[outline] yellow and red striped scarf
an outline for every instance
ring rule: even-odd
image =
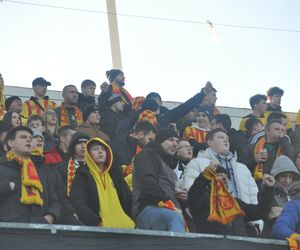
[[[188,126],[184,129],[183,138],[183,139],[187,140],[192,139],[199,143],[205,143],[205,137],[207,133],[207,131],[198,129],[192,126]]]
[[[70,126],[71,124],[69,120],[69,118],[67,110],[65,105],[64,102],[63,102],[60,107],[60,127],[66,126]],[[83,123],[83,118],[82,114],[80,110],[76,105],[74,108],[74,113],[77,126],[78,126]]]
[[[151,123],[154,127],[157,127],[158,123],[156,116],[153,111],[149,110],[143,110],[145,111],[141,112],[138,118],[138,122],[143,121],[147,121]]]
[[[224,225],[231,223],[236,217],[241,216],[245,216],[245,214],[235,199],[229,192],[222,181],[218,178],[216,172],[210,168],[206,168],[202,173],[204,177],[211,181],[210,202],[210,213],[207,221],[214,221],[220,223]]]
[[[67,172],[67,195],[69,196],[71,189],[72,184],[74,180],[76,173],[77,166],[80,164],[73,159],[71,157],[68,163]]]
[[[43,206],[43,200],[41,197],[40,193],[43,193],[43,187],[36,169],[34,164],[31,160],[30,158],[21,158],[17,156],[14,152],[11,151],[7,152],[6,157],[8,161],[12,161],[13,160],[17,162],[21,165],[21,198],[20,200],[22,204],[29,205],[34,204],[36,205]]]
[[[290,249],[291,250],[300,250],[300,243],[297,239],[298,235],[299,237],[300,235],[295,233],[296,234],[292,234],[289,238],[287,238]]]
[[[21,116],[22,118],[22,124],[27,124],[27,119],[32,115],[42,115],[44,111],[36,104],[32,100],[28,100],[23,103],[22,108]],[[51,109],[55,109],[57,106],[58,105],[54,102],[45,98],[47,99],[40,99],[36,101],[45,109],[43,110],[45,110],[49,108]]]
[[[142,149],[141,147],[137,145],[135,154],[132,159],[131,163],[128,165],[122,165],[121,167],[123,171],[123,175],[126,182],[130,189],[131,191],[132,189],[132,173],[134,166],[134,160],[137,155],[142,151]]]
[[[257,181],[263,180],[263,168],[264,164],[265,163],[261,162],[256,164],[254,171],[254,179]],[[254,156],[259,153],[264,149],[266,141],[265,142],[265,137],[264,137],[259,140],[254,149]],[[277,151],[276,158],[280,155],[283,154],[283,151],[280,145]]]
[[[121,98],[122,96],[123,101],[128,104],[129,104],[128,101],[129,100],[131,104],[133,98],[132,97],[128,91],[124,88],[122,87],[120,88],[117,83],[113,83],[111,84],[112,86],[112,94],[116,94],[120,96]],[[126,95],[127,98],[126,98],[122,95]]]
[[[142,106],[143,102],[145,101],[145,97],[141,96],[140,96],[133,98],[131,102],[132,102],[132,110],[134,111],[139,110]]]

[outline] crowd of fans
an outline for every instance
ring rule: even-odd
[[[24,102],[17,96],[4,97],[4,80],[0,74],[0,222],[42,223],[122,228],[223,234],[284,239],[290,236],[300,240],[300,144],[300,114],[294,130],[288,116],[281,111],[281,101],[284,91],[278,87],[270,87],[266,95],[258,94],[250,98],[251,113],[242,119],[239,130],[232,128],[230,116],[219,112],[216,107],[217,91],[209,82],[190,99],[171,110],[163,106],[160,94],[152,91],[145,97],[133,97],[125,88],[125,77],[121,70],[113,69],[106,72],[109,83],[102,83],[101,92],[96,102],[95,92],[96,84],[91,80],[83,80],[80,92],[75,85],[64,85],[62,92],[63,101],[59,106],[47,96],[47,87],[52,84],[40,76],[32,81],[34,95]]]

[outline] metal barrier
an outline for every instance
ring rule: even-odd
[[[255,238],[217,235],[188,233],[181,233],[145,230],[140,230],[116,229],[80,226],[51,225],[37,224],[15,223],[0,223],[0,249],[44,250],[65,249],[63,250],[108,249],[129,250],[138,249],[148,250],[159,249],[169,249],[171,250],[184,249],[188,250],[193,249],[201,249],[208,250],[212,249],[249,250],[263,250],[267,249],[278,250],[285,250],[289,249],[286,241]]]

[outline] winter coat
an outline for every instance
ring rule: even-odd
[[[272,229],[272,233],[274,238],[279,239],[285,239],[289,237],[293,234],[295,233],[300,234],[300,200],[294,200],[296,201],[291,201],[287,203],[281,214],[275,222]]]
[[[78,100],[77,105],[82,111],[83,113],[83,111],[87,106],[91,105],[95,105],[95,97],[93,96],[85,96],[81,93],[79,93],[78,96]]]
[[[48,151],[44,153],[45,163],[46,165],[53,164],[59,164],[68,161],[68,157],[66,153],[62,152],[58,146],[54,146]]]
[[[35,164],[37,166],[47,172],[47,175],[50,181],[51,185],[54,189],[59,203],[61,207],[61,214],[60,218],[55,221],[55,224],[74,225],[82,225],[75,216],[76,212],[71,203],[67,194],[66,190],[66,186],[63,182],[61,177],[57,170],[57,169],[52,166],[48,166],[44,164],[44,158],[39,156],[34,156],[33,155],[32,160]]]
[[[250,229],[247,223],[245,222],[249,221],[258,220],[263,218],[269,210],[270,202],[273,196],[272,193],[272,188],[265,187],[262,193],[258,205],[248,204],[244,202],[239,199],[236,199],[241,208],[245,213],[245,217],[239,217],[234,220],[231,224],[225,225],[220,224],[216,222],[209,222],[207,219],[209,215],[210,211],[210,181],[205,178],[201,173],[195,180],[188,193],[188,205],[193,218],[193,221],[196,228],[196,232],[201,233],[224,234],[230,234],[235,235],[248,236],[247,229]]]
[[[273,148],[272,151],[268,153],[268,158],[266,162],[264,162],[264,169],[264,173],[270,174],[272,168],[275,161],[277,157],[277,151],[279,146],[280,146],[282,150],[284,155],[288,156],[291,159],[293,159],[293,155],[294,151],[293,147],[291,145],[290,140],[288,136],[285,136],[278,141],[280,142],[275,143]],[[254,170],[257,164],[254,157],[254,151],[257,144],[258,142],[259,144],[260,139],[253,144],[249,144],[249,146],[245,148],[244,149],[240,158],[241,162],[246,165],[253,174]]]
[[[76,127],[76,131],[78,132],[82,132],[87,134],[88,135],[92,138],[98,137],[98,138],[102,139],[107,142],[109,143],[110,142],[110,138],[107,134],[102,131],[99,125],[93,126],[91,124],[85,123],[83,123]]]
[[[120,138],[114,138],[114,139],[111,144],[112,151],[114,152],[114,159],[118,162],[119,166],[131,164],[132,160],[136,153],[136,149],[139,144],[138,140],[137,139],[130,136],[127,137],[123,136]]]
[[[295,200],[300,198],[300,174],[293,162],[286,156],[284,155],[280,155],[276,160],[271,171],[271,175],[275,177],[277,180],[280,174],[288,172],[293,173],[295,178],[292,183],[287,190],[283,190],[285,189],[276,181],[276,184],[274,190],[274,197],[273,206],[282,207],[284,207],[287,202],[291,200]]]
[[[177,178],[173,170],[170,168],[171,164],[171,156],[167,155],[163,150],[160,144],[155,142],[151,142],[136,156],[134,161],[133,180],[133,215],[136,216],[145,206],[149,205],[153,206],[157,206],[160,201],[166,202],[164,201],[170,200],[174,203],[176,207],[180,209],[180,206],[178,202],[175,197],[175,182]]]
[[[110,109],[108,109],[106,110],[101,112],[100,116],[101,116],[100,122],[100,126],[103,132],[107,134],[112,140],[115,135],[116,131],[119,122],[127,117],[124,113],[118,113],[114,112]]]
[[[41,183],[43,187],[43,191],[40,195],[44,202],[43,206],[33,205],[25,205],[20,202],[21,194],[21,166],[15,161],[8,161],[3,156],[0,160],[0,222],[12,222],[35,223],[48,223],[44,218],[45,214],[50,214],[54,216],[55,220],[59,220],[60,216],[61,208],[58,202],[57,197],[45,170],[41,168],[36,167]],[[14,182],[15,186],[14,190],[11,190],[9,182]]]
[[[235,157],[232,157],[230,161],[233,167],[233,171],[236,184],[237,192],[237,198],[248,204],[257,204],[258,200],[257,199],[258,188],[247,167],[243,164],[237,162]],[[203,152],[199,152],[198,157],[190,161],[190,162],[186,167],[186,171],[184,177],[184,187],[188,189],[191,187],[194,181],[205,168],[210,164],[211,160],[219,161],[218,160],[215,155],[217,155],[209,148]]]
[[[99,214],[100,204],[96,183],[89,171],[88,167],[83,166],[78,169],[74,180],[71,188],[70,197],[72,203],[76,211],[80,221],[89,226],[97,226],[101,220]],[[122,207],[125,213],[129,216],[131,216],[132,200],[132,195],[119,169],[115,167],[110,167],[109,172],[111,178],[113,183],[109,183],[115,187],[115,188]]]

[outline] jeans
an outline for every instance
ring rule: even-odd
[[[138,229],[143,229],[156,230],[167,231],[180,232],[184,233],[185,231],[185,225],[184,220],[182,215],[172,210],[164,208],[160,208],[153,206],[147,206],[137,215],[136,220],[136,224]]]

